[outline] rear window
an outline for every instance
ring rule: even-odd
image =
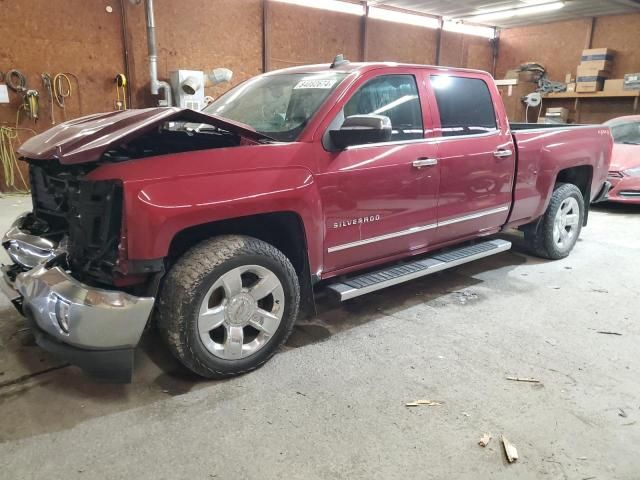
[[[487,85],[484,81],[479,79],[441,75],[435,75],[430,78],[438,107],[442,132],[442,136],[455,136],[476,134],[494,131],[497,127],[493,102]]]

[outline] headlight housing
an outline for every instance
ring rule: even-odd
[[[636,167],[635,167],[628,169],[622,171],[624,172],[621,172],[627,176],[635,177],[636,176],[640,176],[640,166]]]

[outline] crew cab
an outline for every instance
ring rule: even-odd
[[[340,301],[510,249],[511,243],[491,236],[506,229],[520,228],[534,253],[549,260],[567,257],[587,220],[590,202],[605,198],[612,145],[611,129],[601,126],[510,125],[493,79],[487,72],[429,66],[337,61],[331,64],[298,67],[261,74],[235,87],[200,112],[176,108],[152,108],[99,114],[68,121],[26,141],[18,152],[29,165],[34,210],[17,218],[2,241],[13,263],[3,267],[3,290],[31,323],[37,342],[92,374],[115,381],[130,381],[134,350],[147,326],[156,324],[172,353],[188,368],[203,377],[219,378],[251,371],[266,362],[289,335],[300,311],[313,312],[314,290],[326,289]]]

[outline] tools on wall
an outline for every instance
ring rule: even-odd
[[[22,108],[30,119],[37,121],[39,112],[39,94],[37,90],[33,89],[28,89],[26,76],[20,71],[16,69],[12,69],[7,72],[5,76],[5,80],[8,87],[15,92],[22,96],[22,103],[18,111],[18,116]]]
[[[121,73],[118,73],[115,78],[116,92],[116,97],[115,106],[116,110],[127,110],[127,95],[126,90],[127,84],[127,80],[125,75]]]

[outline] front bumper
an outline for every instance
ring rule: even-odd
[[[3,266],[0,287],[5,294],[28,319],[32,326],[38,343],[41,347],[52,352],[81,367],[89,374],[111,381],[130,381],[133,367],[133,351],[140,339],[153,307],[155,299],[151,297],[137,297],[121,291],[100,289],[86,285],[73,278],[71,274],[57,266],[49,267],[45,262],[34,267],[17,264],[20,268],[13,266]],[[13,245],[5,236],[4,247]],[[24,234],[14,223],[18,235]],[[27,270],[16,274],[16,270]]]
[[[640,204],[640,177],[635,177],[623,176],[620,178],[611,178],[612,187],[608,195],[607,201],[634,204]]]

